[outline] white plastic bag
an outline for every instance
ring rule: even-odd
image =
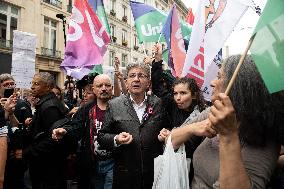
[[[153,184],[152,189],[189,189],[189,181],[188,174],[189,172],[188,163],[186,159],[185,147],[184,144],[181,145],[177,152],[174,151],[171,140],[171,135],[170,135],[167,141],[167,142],[163,155],[161,155],[154,159],[154,180]]]

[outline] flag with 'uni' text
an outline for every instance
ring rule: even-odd
[[[135,27],[137,32],[139,43],[146,42],[156,42],[160,39],[160,42],[164,42],[165,40],[163,36],[160,38],[160,33],[161,33],[164,23],[166,22],[167,16],[164,12],[149,5],[142,3],[134,1],[130,1],[130,4],[135,23]],[[181,21],[182,34],[185,39],[189,39],[191,32],[191,28],[185,21]]]

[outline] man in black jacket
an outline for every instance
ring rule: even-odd
[[[112,152],[100,149],[100,147],[96,140],[97,138],[98,131],[102,128],[102,124],[104,120],[105,111],[108,103],[112,96],[112,88],[111,79],[108,75],[104,74],[100,74],[94,78],[93,85],[93,91],[96,97],[93,101],[89,102],[78,110],[74,116],[72,122],[72,127],[66,128],[58,128],[53,130],[53,138],[57,140],[61,139],[65,135],[74,138],[80,139],[80,151],[78,154],[78,162],[79,166],[78,173],[79,176],[78,189],[112,189],[112,184],[113,166],[114,162],[112,158]]]
[[[30,174],[32,181],[32,188],[39,189],[62,189],[66,188],[65,175],[66,153],[62,146],[62,143],[52,140],[50,134],[53,123],[63,118],[65,114],[65,109],[62,103],[58,99],[52,91],[54,85],[54,81],[52,77],[49,73],[44,72],[37,74],[33,77],[31,90],[33,96],[40,99],[36,105],[36,111],[33,118],[32,124],[29,128],[30,141],[30,145],[23,150],[23,158],[27,160],[29,164],[29,168]]]
[[[167,127],[163,123],[165,116],[165,112],[160,99],[153,95],[146,96],[146,93],[150,85],[150,71],[148,66],[141,64],[131,64],[127,66],[127,87],[129,94],[127,95],[122,95],[109,101],[109,105],[106,111],[105,118],[102,128],[99,132],[98,137],[98,141],[102,148],[114,151],[114,158],[115,162],[113,176],[113,189],[151,189],[154,177],[154,158],[162,153],[162,144],[158,139],[158,134],[163,127]]]

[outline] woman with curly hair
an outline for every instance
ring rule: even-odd
[[[151,77],[152,85],[152,90],[154,94],[161,98],[168,115],[165,124],[165,128],[160,132],[159,139],[160,141],[164,141],[166,135],[170,132],[169,130],[175,127],[178,127],[187,120],[192,119],[195,117],[206,108],[205,101],[203,97],[202,92],[194,79],[185,77],[176,79],[167,72],[163,71],[162,66],[162,48],[160,44],[156,44],[153,48],[153,53],[155,54],[154,59],[152,63]],[[145,58],[144,62],[147,60]]]

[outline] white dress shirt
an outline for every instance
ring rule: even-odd
[[[147,98],[146,94],[142,103],[138,104],[134,101],[131,95],[130,94],[130,99],[132,103],[134,109],[139,119],[139,120],[141,124],[144,113],[146,109],[146,102]]]
[[[138,104],[134,101],[131,95],[130,94],[130,99],[132,103],[134,109],[141,124],[143,117],[144,113],[146,109],[146,103],[147,97],[146,93],[144,99],[142,103]],[[114,138],[114,146],[116,147],[121,146],[116,143],[116,137],[118,136],[117,134]]]

